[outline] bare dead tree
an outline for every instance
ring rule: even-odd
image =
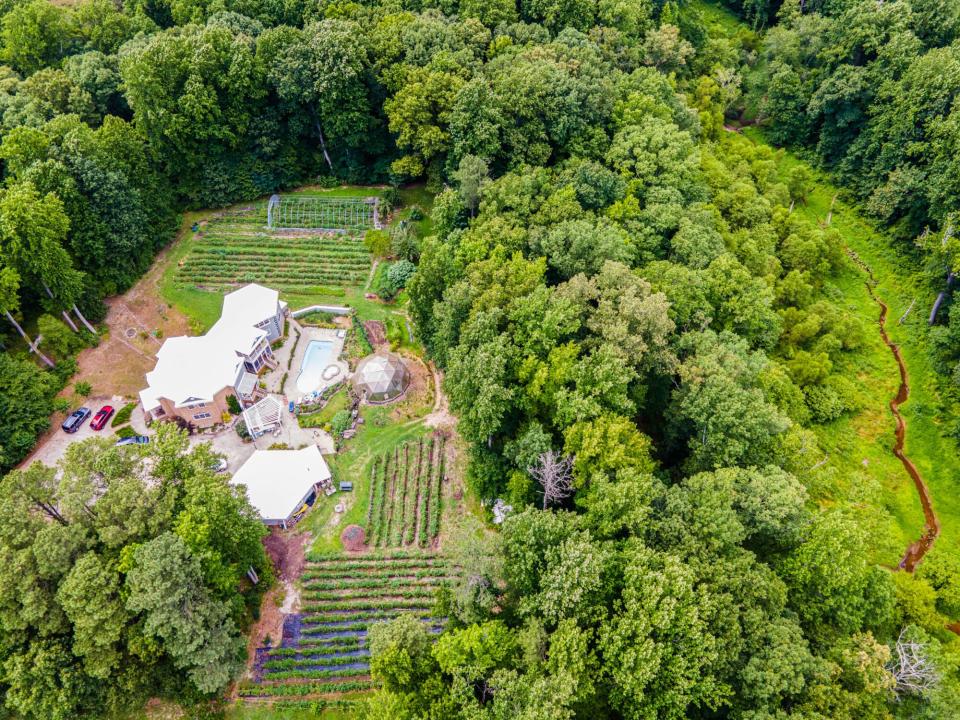
[[[574,492],[572,471],[574,456],[562,456],[554,449],[541,454],[536,463],[528,468],[529,473],[543,488],[544,493],[543,502],[543,509],[547,508],[548,504],[560,502]]]
[[[888,665],[888,669],[896,680],[895,693],[898,698],[905,694],[923,695],[935,687],[940,679],[939,673],[927,654],[926,645],[911,638],[904,627],[900,634],[894,648],[895,656]]]
[[[898,325],[902,325],[905,320],[912,310],[916,303],[917,299],[915,297],[907,309],[899,319],[898,321]]]

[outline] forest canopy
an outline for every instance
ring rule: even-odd
[[[423,182],[435,198],[426,238],[401,230],[367,237],[371,250],[401,259],[387,277],[392,294],[404,287],[415,329],[438,368],[469,454],[468,489],[481,501],[505,500],[514,510],[496,534],[466,522],[454,543],[464,580],[438,600],[449,629],[436,641],[409,617],[371,631],[371,673],[381,687],[365,710],[368,718],[731,718],[736,720],[942,718],[960,704],[958,640],[946,627],[960,615],[960,568],[950,554],[934,554],[912,575],[879,567],[871,554],[872,530],[819,492],[817,429],[857,411],[863,401],[849,376],[848,358],[864,343],[865,319],[839,300],[838,277],[850,264],[839,232],[797,214],[815,180],[805,165],[781,174],[775,150],[725,126],[756,121],[771,141],[792,146],[836,177],[946,293],[929,338],[947,397],[959,398],[960,316],[948,294],[960,265],[953,225],[960,201],[955,169],[958,5],[920,0],[731,4],[754,29],[715,33],[696,4],[608,0],[276,1],[222,0],[83,0],[69,9],[40,0],[15,0],[0,6],[0,309],[7,321],[0,363],[0,468],[15,468],[46,426],[79,346],[94,341],[84,324],[104,317],[103,298],[128,289],[172,237],[183,209],[225,206],[309,181],[324,185]],[[167,429],[145,450],[132,453],[97,442],[72,447],[60,472],[38,465],[11,472],[1,485],[0,679],[7,709],[22,718],[106,717],[158,696],[194,703],[217,696],[242,667],[244,628],[270,579],[260,524],[243,497],[213,475],[209,450],[188,450],[183,435]],[[922,689],[904,682],[896,652],[906,637],[936,672]],[[53,341],[54,370],[37,363],[22,340],[35,328]]]

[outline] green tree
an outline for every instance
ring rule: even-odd
[[[200,692],[209,693],[223,689],[242,665],[243,641],[229,617],[226,604],[212,598],[203,584],[203,575],[200,562],[191,554],[182,540],[172,533],[164,533],[137,548],[133,555],[133,564],[126,577],[127,598],[125,603],[128,610],[142,614],[145,632],[160,639],[176,666],[184,670]]]
[[[0,30],[4,59],[20,72],[30,74],[44,67],[52,65],[65,54],[71,41],[70,30],[63,9],[41,0],[33,0],[25,3],[15,5],[3,18]]]

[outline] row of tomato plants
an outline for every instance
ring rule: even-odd
[[[375,598],[367,599],[357,598],[357,599],[329,601],[325,600],[314,600],[308,597],[304,598],[304,605],[305,609],[328,610],[354,610],[375,609],[408,608],[422,607],[423,602],[419,595],[388,600]]]
[[[438,459],[432,474],[430,485],[430,498],[429,537],[431,541],[436,539],[439,534],[440,524],[442,513],[442,486],[445,470],[445,446],[446,440],[445,436],[441,435],[437,444],[437,453]]]
[[[314,652],[339,651],[356,649],[365,645],[365,639],[357,637],[346,637],[344,638],[336,638],[337,642],[324,642],[314,641],[307,643],[301,643],[297,646],[291,647],[282,647],[269,649],[268,656],[274,658],[296,656]]]
[[[191,256],[221,256],[228,254],[238,257],[311,257],[319,255],[336,257],[345,256],[370,258],[363,245],[351,244],[339,244],[327,243],[310,246],[301,245],[291,246],[273,246],[233,243],[205,243],[191,250]]]

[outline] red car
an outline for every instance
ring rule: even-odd
[[[102,429],[114,413],[114,407],[107,405],[101,408],[96,414],[90,425],[93,430],[98,431]]]

